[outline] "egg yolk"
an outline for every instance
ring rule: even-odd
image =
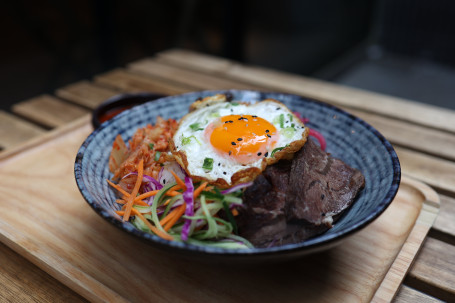
[[[211,145],[221,154],[231,157],[240,163],[245,164],[251,163],[256,161],[260,158],[267,157],[269,152],[278,140],[278,134],[276,129],[273,124],[262,118],[252,115],[230,115],[221,117],[221,120],[211,124],[207,129],[207,134],[210,138]]]

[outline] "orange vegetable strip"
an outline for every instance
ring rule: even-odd
[[[166,206],[170,203],[171,199],[168,199],[168,201],[167,199],[163,205],[164,206]]]
[[[181,195],[182,193],[175,191],[170,191],[166,192],[167,197],[168,196],[172,196],[171,197],[178,195]]]
[[[145,202],[141,200],[134,200],[134,204],[140,205],[143,206],[147,206],[149,205]],[[118,199],[117,198],[116,203],[122,204],[125,204],[126,203],[125,199]]]
[[[133,208],[132,207],[132,212],[133,214],[138,216],[155,234],[164,239],[172,241],[173,239],[173,237],[168,234],[163,232],[159,230],[148,221],[140,212]],[[124,216],[125,211],[116,211],[117,214],[121,216]]]
[[[194,189],[194,198],[197,198],[204,189],[207,186],[208,182],[206,182],[202,183],[195,191]]]
[[[136,183],[134,187],[132,192],[128,198],[126,205],[125,213],[123,217],[123,221],[128,221],[130,216],[134,200],[137,194],[142,183],[143,175],[143,159],[141,159],[138,165],[137,170],[137,174],[138,172]]]
[[[131,195],[127,192],[122,188],[118,185],[111,182],[110,180],[106,179],[106,180],[109,184],[110,185],[116,189],[125,196],[129,197]]]
[[[238,210],[234,208],[234,209],[231,210],[231,211],[234,217],[235,216],[239,215],[239,214]]]
[[[164,227],[164,230],[167,231],[180,219],[185,212],[186,207],[186,203],[184,203],[178,208],[174,211],[175,213],[175,214]]]
[[[169,213],[164,218],[160,220],[160,223],[162,226],[166,224],[171,219],[174,217],[177,210],[175,210],[177,209],[173,210]]]
[[[130,194],[127,192],[122,188],[118,185],[111,182],[110,180],[106,179],[106,180],[109,184],[110,185],[116,189],[121,193],[124,195],[124,199],[130,197]],[[134,200],[134,201],[136,204],[145,205],[143,206],[149,205],[145,202],[141,200],[143,199],[137,199],[140,197],[136,197]],[[137,203],[138,202],[140,203]]]
[[[140,200],[151,197],[152,196],[156,195],[159,191],[160,190],[153,190],[155,191],[150,191],[140,195],[135,198],[134,201]]]
[[[171,169],[170,171],[171,173],[174,177],[177,183],[180,187],[182,189],[185,191],[186,190],[186,186],[185,184],[178,175],[176,175]]]
[[[140,218],[156,235],[166,240],[168,240],[172,241],[173,239],[174,238],[170,235],[164,232],[163,232],[154,226],[137,210],[133,208],[132,211],[132,212]]]

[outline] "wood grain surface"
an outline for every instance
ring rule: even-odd
[[[21,143],[34,137],[44,133],[45,131],[44,129],[36,125],[23,120],[4,111],[0,111],[0,149],[4,149],[11,148]]]
[[[441,211],[430,233],[430,238],[425,242],[394,302],[435,302],[437,298],[450,302],[455,300],[454,280],[455,266],[453,252],[455,248],[455,183],[454,146],[455,118],[454,112],[405,100],[345,87],[317,80],[263,68],[242,65],[233,61],[184,50],[171,50],[160,53],[157,57],[136,61],[126,69],[117,69],[95,77],[93,82],[83,81],[62,88],[56,91],[57,98],[46,96],[58,102],[58,107],[82,109],[86,113],[105,99],[116,93],[147,91],[168,94],[174,94],[203,89],[247,88],[295,93],[322,100],[341,107],[362,118],[382,132],[396,146],[405,174],[427,183],[439,191],[441,199]],[[50,128],[60,125],[65,125],[42,136],[43,129],[14,115],[0,112],[0,149],[4,145],[8,148],[0,153],[0,160],[20,157],[41,144],[50,144],[57,137],[89,123],[89,116],[67,126],[68,118],[66,111],[49,106],[52,115],[43,126]],[[61,275],[42,265],[41,261],[34,258],[30,259],[59,280],[54,279],[42,272],[49,282],[40,286],[39,270],[21,257],[16,255],[23,268],[38,274],[26,281],[12,278],[11,273],[14,269],[14,262],[8,262],[10,249],[0,250],[0,257],[6,270],[0,272],[0,280],[3,276],[0,302],[3,294],[22,300],[52,301],[55,288],[58,292],[74,294],[57,281],[68,281],[68,275]],[[28,120],[43,123],[33,119],[34,111],[46,110],[46,106],[40,107],[41,102],[21,102],[23,116]],[[28,256],[16,243],[9,243],[10,247]],[[28,293],[25,285],[31,285]],[[88,291],[82,287],[81,293]],[[66,264],[61,271],[67,270]],[[80,291],[80,286],[73,287]],[[24,297],[24,292],[31,297]],[[179,70],[184,76],[179,75]]]
[[[177,49],[163,52],[159,55],[158,61],[193,70],[211,74],[219,78],[223,77],[262,87],[266,87],[268,91],[273,90],[284,91],[314,98],[331,103],[372,112],[386,116],[448,131],[455,132],[455,111],[438,107],[362,90],[339,85],[328,82],[265,68],[246,65],[186,50]],[[145,71],[148,63],[147,59],[137,62],[133,66],[144,65],[141,69]]]
[[[49,95],[43,95],[38,97],[15,104],[12,108],[13,112],[46,127],[52,128],[66,124],[88,113],[88,110],[82,108],[68,103],[62,102],[59,99]]]
[[[0,205],[0,209],[10,215],[0,222],[1,240],[86,298],[95,301],[121,301],[125,299],[136,301],[222,301],[261,302],[272,299],[290,301],[301,298],[309,298],[312,302],[339,299],[367,301],[372,298],[395,260],[401,260],[396,270],[405,272],[390,279],[398,279],[397,288],[409,265],[416,248],[424,238],[426,232],[419,232],[408,239],[415,227],[428,231],[430,218],[436,218],[434,207],[438,205],[437,200],[427,205],[426,188],[420,189],[405,180],[396,199],[385,213],[375,222],[334,249],[289,263],[248,268],[215,265],[193,262],[160,253],[144,243],[118,230],[100,218],[84,201],[77,189],[72,171],[74,158],[78,148],[92,128],[87,124],[59,134],[57,130],[53,137],[21,154],[13,154],[3,159],[0,165],[0,178],[7,180],[0,185],[0,194],[15,203]],[[30,208],[27,203],[33,194],[35,207]],[[385,292],[392,297],[397,289],[389,289]],[[21,181],[31,185],[26,188],[20,187]],[[401,252],[405,258],[396,258]],[[22,191],[14,190],[18,185]]]

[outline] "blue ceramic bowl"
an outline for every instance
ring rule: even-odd
[[[242,90],[231,90],[227,91],[208,91],[196,92],[162,98],[135,107],[120,114],[111,120],[104,123],[87,138],[78,151],[75,164],[75,177],[81,193],[88,203],[100,216],[129,234],[139,237],[154,246],[190,257],[204,259],[247,261],[283,260],[332,247],[369,224],[389,206],[397,192],[400,180],[400,165],[396,154],[390,143],[375,129],[360,119],[342,110],[330,105],[296,95]],[[323,234],[299,243],[276,247],[235,250],[201,247],[179,242],[171,242],[138,230],[128,222],[122,222],[114,212],[120,208],[115,202],[116,196],[105,180],[111,177],[107,166],[113,140],[119,133],[125,139],[129,139],[137,129],[155,121],[157,116],[168,118],[179,119],[187,113],[190,104],[198,98],[225,92],[232,93],[234,100],[249,101],[257,101],[269,98],[277,99],[310,120],[307,125],[322,133],[326,139],[328,152],[361,171],[365,177],[365,187],[352,207],[348,209],[333,228]]]

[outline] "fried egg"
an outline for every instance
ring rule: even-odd
[[[233,101],[229,103],[224,95],[215,95],[196,102],[190,107],[190,113],[182,118],[171,143],[171,149],[177,161],[195,181],[207,181],[218,186],[226,188],[236,184],[254,180],[267,166],[274,163],[283,158],[290,159],[306,142],[309,130],[285,105],[276,100],[268,99],[252,104]]]

